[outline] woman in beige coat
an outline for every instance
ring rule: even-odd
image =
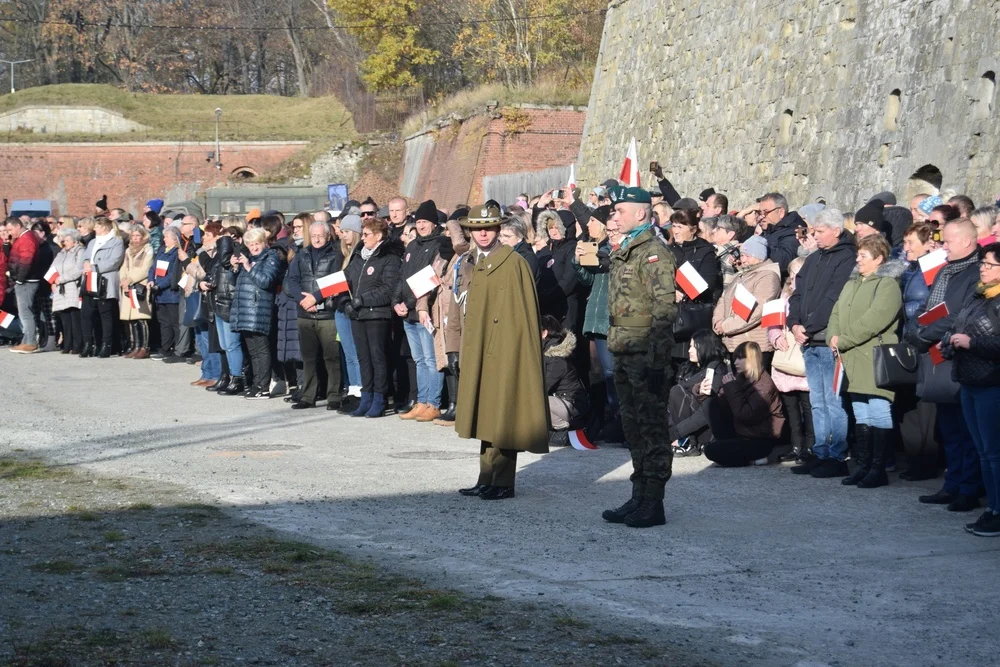
[[[766,370],[770,371],[770,362],[773,355],[773,348],[768,338],[768,331],[761,327],[762,311],[764,304],[779,297],[782,285],[779,266],[767,258],[767,242],[760,236],[753,236],[741,245],[740,268],[733,280],[726,288],[713,313],[713,329],[721,338],[727,349],[732,353],[742,342],[755,342],[763,352]],[[733,303],[740,285],[749,292],[755,300],[747,320],[734,311]]]
[[[130,349],[123,355],[127,358],[144,359],[149,357],[149,321],[152,316],[148,275],[153,262],[154,254],[149,241],[149,233],[143,225],[132,225],[129,231],[128,246],[125,251],[123,263],[119,270],[120,286],[119,304],[120,308],[120,320],[128,326]],[[132,291],[136,291],[134,300]]]

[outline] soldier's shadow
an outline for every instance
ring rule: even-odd
[[[601,486],[609,486],[617,489],[616,494],[626,492],[630,487],[629,476],[632,471],[629,450],[619,446],[601,446],[596,450],[581,451],[568,446],[550,448],[550,453],[540,456],[522,455],[523,459],[531,458],[519,467],[517,475],[518,495],[540,492],[559,496],[586,493],[586,489]]]

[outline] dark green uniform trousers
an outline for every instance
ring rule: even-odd
[[[324,363],[327,373],[327,398],[329,402],[340,403],[341,374],[340,369],[340,351],[335,320],[317,320],[298,318],[297,323],[301,356],[303,361],[303,386],[301,392],[301,400],[306,403],[316,404],[319,381],[317,374],[318,364]]]
[[[623,430],[630,450],[634,471],[630,478],[633,484],[633,490],[643,497],[660,500],[664,499],[664,487],[671,476],[673,454],[668,433],[668,421],[667,398],[669,391],[669,366],[666,371],[668,380],[664,382],[662,395],[653,395],[647,390],[646,373],[646,354],[614,354],[614,379],[619,398],[620,412]]]
[[[489,442],[481,441],[480,472],[477,484],[504,487],[515,487],[516,462],[518,450],[509,449],[499,449],[492,446]]]

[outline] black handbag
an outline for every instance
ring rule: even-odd
[[[952,379],[952,368],[953,364],[951,360],[947,360],[939,364],[935,365],[928,354],[920,357],[916,390],[917,395],[924,401],[928,403],[947,404],[958,404],[960,399],[960,385]]]
[[[685,301],[678,304],[677,315],[673,325],[674,341],[681,341],[689,340],[695,332],[704,329],[711,330],[714,307],[713,303],[697,303]]]
[[[881,335],[879,339],[880,344],[875,347],[873,353],[874,378],[876,387],[883,389],[894,389],[905,386],[917,384],[917,373],[919,365],[919,355],[913,347],[906,343],[888,344],[881,344]]]
[[[145,301],[147,297],[147,288],[145,284],[138,282],[130,285],[131,290],[135,293],[137,299],[141,301]]]

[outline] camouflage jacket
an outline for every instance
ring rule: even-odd
[[[677,310],[675,300],[675,277],[676,265],[674,255],[656,236],[652,228],[636,236],[624,249],[618,248],[611,255],[608,301],[610,324],[608,339],[609,350],[614,353],[645,354],[647,363],[651,368],[663,369],[669,365],[673,338],[673,325]]]

